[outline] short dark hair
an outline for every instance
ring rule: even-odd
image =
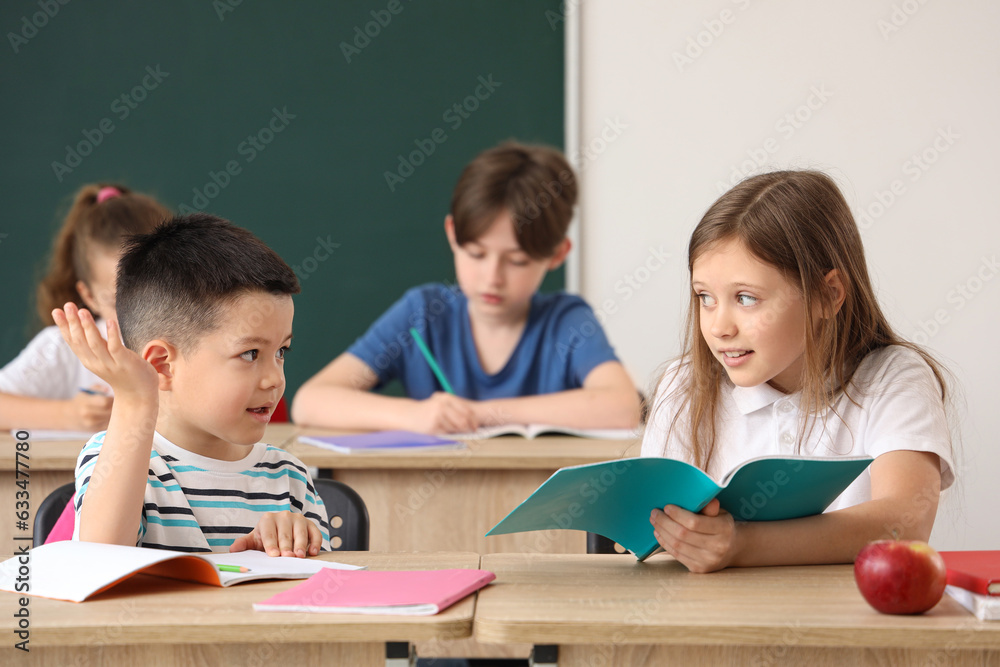
[[[130,237],[126,242],[117,270],[116,301],[117,317],[125,345],[136,352],[150,340],[161,338],[185,350],[192,349],[201,335],[217,328],[221,308],[247,293],[263,292],[275,295],[298,294],[300,287],[294,272],[277,254],[250,232],[220,218],[206,214],[194,214],[174,218],[158,226],[152,233]]]
[[[512,216],[519,247],[535,259],[551,257],[566,234],[577,198],[577,182],[574,172],[564,156],[558,149],[546,146],[506,142],[479,154],[465,167],[454,189],[451,205],[456,240],[459,245],[475,241],[485,233],[500,214],[506,211]]]

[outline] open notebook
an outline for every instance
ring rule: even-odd
[[[303,559],[288,557],[270,557],[259,551],[247,551],[235,553],[194,553],[74,541],[63,541],[40,546],[0,563],[0,590],[55,599],[81,602],[135,574],[142,573],[224,587],[243,582],[264,579],[305,579],[324,569],[361,570],[358,566],[314,559]],[[247,568],[247,572],[219,571],[219,564]],[[23,575],[22,567],[27,567],[28,576]]]
[[[630,458],[563,468],[557,471],[527,498],[488,532],[487,536],[536,530],[561,529],[586,530],[613,540],[643,560],[659,548],[649,518],[651,510],[673,504],[696,513],[717,496],[722,507],[741,521],[777,520],[802,517],[823,512],[872,462],[870,457],[773,457],[754,458],[733,470],[719,484],[698,468],[684,462],[666,458]]]

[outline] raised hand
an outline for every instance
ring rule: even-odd
[[[155,400],[158,383],[158,376],[155,368],[135,352],[125,347],[121,340],[117,324],[112,318],[107,321],[108,341],[102,337],[90,312],[68,302],[63,309],[53,309],[52,316],[64,339],[85,367],[110,385],[118,398],[127,393],[134,396],[152,396]]]

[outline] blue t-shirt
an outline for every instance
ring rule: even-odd
[[[592,310],[582,298],[564,293],[536,294],[532,297],[528,319],[520,340],[506,364],[497,374],[489,375],[482,369],[471,331],[466,298],[458,288],[432,283],[410,289],[349,348],[348,352],[360,359],[378,375],[378,387],[398,377],[408,397],[421,400],[443,389],[409,332],[410,327],[416,328],[438,362],[444,375],[458,396],[478,400],[535,395],[580,388],[590,371],[600,364],[617,358]]]

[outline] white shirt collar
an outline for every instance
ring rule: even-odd
[[[733,385],[731,390],[733,399],[741,414],[746,415],[771,405],[781,399],[790,396],[765,383],[751,387],[742,387]]]

